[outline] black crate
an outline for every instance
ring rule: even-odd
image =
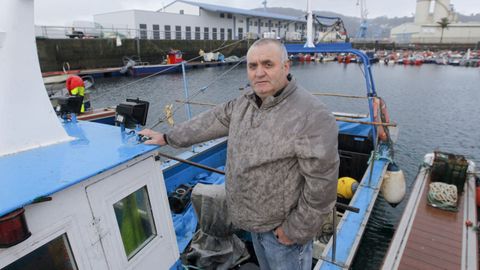
[[[434,161],[432,166],[431,175],[431,182],[441,182],[455,185],[459,193],[463,192],[465,183],[467,176],[468,161],[461,155],[457,155],[438,151],[434,151]]]

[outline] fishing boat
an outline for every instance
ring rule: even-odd
[[[59,119],[53,110],[43,85],[34,41],[33,0],[4,0],[0,5],[0,71],[11,76],[2,77],[1,95],[10,103],[2,103],[0,116],[15,112],[15,121],[6,122],[9,118],[0,118],[0,128],[4,131],[0,140],[0,187],[0,266],[2,270],[27,269],[189,269],[181,255],[187,254],[199,223],[189,194],[199,184],[206,185],[221,184],[226,155],[227,138],[220,139],[201,144],[175,157],[166,155],[156,146],[144,145],[136,132],[140,124],[145,124],[149,103],[138,100],[131,100],[117,106],[115,120],[119,126],[112,126],[86,121],[77,121],[75,114],[79,106],[73,98],[63,109],[73,117]],[[354,257],[389,165],[392,161],[393,139],[390,132],[394,124],[384,119],[385,113],[376,92],[368,56],[352,48],[350,43],[306,47],[288,44],[288,52],[321,53],[349,53],[361,58],[365,76],[365,98],[368,104],[369,115],[361,117],[355,114],[336,113],[339,130],[340,176],[355,179],[359,183],[354,193],[354,180],[341,187],[351,196],[345,196],[332,212],[332,235],[323,235],[324,244],[316,242],[315,247],[320,250],[315,269],[349,269]],[[221,262],[240,267],[255,260],[252,252],[248,256],[249,234],[238,237],[246,246],[229,244],[228,251],[242,246],[241,251]],[[136,129],[126,128],[125,122],[136,123]],[[20,68],[24,71],[21,75],[9,71]],[[16,110],[20,101],[24,109]],[[21,65],[17,60],[21,56],[24,61]]]
[[[318,44],[314,47],[306,47],[302,44],[286,44],[288,53],[343,53],[355,55],[360,59],[364,70],[366,91],[365,96],[369,101],[369,116],[362,119],[346,117],[336,117],[340,129],[339,134],[340,172],[339,177],[350,177],[358,180],[359,185],[354,195],[348,202],[349,206],[359,210],[358,214],[347,210],[340,218],[333,233],[334,237],[330,238],[320,250],[321,254],[317,256],[318,261],[314,269],[348,269],[351,265],[377,197],[392,156],[392,147],[391,140],[383,141],[378,139],[378,130],[372,123],[376,122],[374,115],[374,97],[377,96],[369,59],[367,55],[360,51],[353,49],[350,43],[332,43],[328,44]]]
[[[413,188],[403,214],[384,260],[382,269],[478,269],[478,252],[477,233],[474,226],[477,222],[475,180],[475,165],[473,161],[467,160],[462,156],[439,152],[425,155],[415,180]],[[438,196],[445,199],[436,198]]]
[[[210,62],[192,61],[188,62],[184,62],[173,64],[139,65],[135,65],[128,69],[128,74],[134,77],[141,77],[150,75],[154,74],[155,75],[162,73],[162,74],[173,73],[177,73],[182,72],[182,64],[184,69],[192,69],[212,67],[221,66],[233,65],[239,62],[237,61],[214,61]]]

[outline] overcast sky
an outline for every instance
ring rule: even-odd
[[[50,25],[63,26],[75,20],[84,20],[93,21],[93,15],[108,12],[128,9],[157,10],[173,1],[170,0],[74,0],[35,0],[35,23],[38,25]],[[416,0],[366,0],[368,13],[368,18],[383,16],[393,17],[410,16],[414,13]],[[355,16],[359,17],[360,12],[359,8],[356,4],[358,0],[311,0],[313,10],[331,11],[350,16]],[[249,9],[262,7],[261,0],[192,0],[199,2]],[[480,0],[450,0],[458,12],[466,15],[480,13]],[[306,10],[306,0],[267,0],[267,7],[288,7]]]

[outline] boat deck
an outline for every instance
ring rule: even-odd
[[[418,175],[410,198],[396,232],[384,262],[383,269],[405,269],[412,270],[417,269],[421,270],[432,269],[477,269],[477,238],[473,228],[465,225],[466,220],[476,221],[475,186],[473,177],[468,177],[463,194],[459,196],[458,213],[439,209],[428,205],[427,201],[430,179],[429,169],[423,168]]]

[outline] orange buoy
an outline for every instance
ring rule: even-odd
[[[373,110],[375,122],[389,123],[390,119],[389,114],[385,103],[382,98],[375,97],[373,101]],[[386,129],[389,128],[378,124],[377,128],[378,138],[382,141],[387,141],[388,137]]]

